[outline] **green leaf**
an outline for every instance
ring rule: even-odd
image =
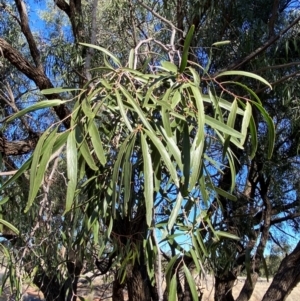
[[[119,93],[118,90],[115,90],[115,93],[119,109],[122,117],[127,127],[132,133],[133,129],[130,123],[130,120],[128,118],[127,114],[126,114],[124,106]]]
[[[92,48],[96,49],[104,53],[109,56],[118,67],[121,67],[121,61],[120,63],[119,59],[106,49],[102,47],[86,43],[78,43],[81,45]]]
[[[153,215],[154,197],[154,191],[153,174],[153,170],[151,157],[148,145],[146,140],[142,132],[141,133],[141,141],[143,158],[143,162],[144,186],[144,195],[146,207],[146,221],[149,228],[152,224]]]
[[[272,119],[267,112],[261,105],[256,102],[252,102],[253,105],[255,105],[263,116],[263,117],[267,124],[268,130],[268,152],[267,156],[269,160],[272,156],[273,151],[275,142],[275,127],[273,122]]]
[[[205,123],[211,127],[216,130],[218,130],[224,133],[237,138],[243,138],[243,135],[239,132],[233,129],[225,124],[214,118],[207,115],[205,115]]]
[[[254,118],[255,117],[251,116],[249,127],[250,131],[251,144],[251,148],[250,159],[253,159],[256,153],[258,146],[257,132]]]
[[[115,218],[116,214],[116,202],[119,191],[118,187],[119,183],[119,179],[120,167],[124,157],[124,154],[127,148],[129,140],[132,139],[134,134],[133,133],[127,137],[120,147],[116,162],[115,162],[113,170],[112,178],[111,182],[112,186],[112,203],[111,207],[112,213],[112,217]]]
[[[95,114],[92,109],[90,105],[90,104],[86,98],[83,100],[82,101],[81,106],[85,116],[90,119],[93,119],[95,116]]]
[[[127,99],[130,104],[133,108],[134,110],[138,115],[145,127],[147,127],[147,129],[152,130],[152,128],[146,117],[141,109],[139,104],[138,104],[124,87],[120,85],[120,89],[124,95]]]
[[[60,87],[56,87],[58,88],[52,88],[41,90],[41,93],[44,95],[56,94],[68,92],[78,91],[82,91],[82,89],[76,88]],[[53,100],[48,100],[51,101]]]
[[[207,257],[209,256],[208,252],[203,241],[203,239],[201,235],[200,230],[197,230],[196,233],[196,237],[200,247],[202,250],[204,255]]]
[[[246,107],[243,120],[242,123],[242,127],[241,132],[243,136],[243,139],[242,137],[241,142],[242,146],[245,142],[247,135],[249,125],[252,115],[252,107],[249,101],[246,103]]]
[[[53,146],[57,137],[56,135],[58,127],[49,134],[50,129],[46,130],[40,138],[34,151],[30,173],[30,183],[28,199],[24,212],[27,212],[31,206],[37,194],[41,184],[44,179],[45,174],[48,163],[53,150]],[[47,142],[47,148],[45,146]]]
[[[66,200],[65,213],[69,211],[71,208],[74,202],[74,198],[77,184],[78,164],[77,144],[76,143],[75,130],[74,130],[70,132],[70,133],[67,140],[66,155],[67,163],[67,168],[68,182]]]
[[[172,73],[177,73],[178,71],[178,69],[176,65],[172,63],[167,61],[163,61],[161,64],[164,69]]]
[[[176,274],[174,274],[171,280],[169,290],[169,294],[168,301],[176,301],[177,299],[177,283]]]
[[[204,120],[205,118],[203,101],[199,88],[192,85],[191,88],[191,90],[195,99],[196,105],[198,110],[197,115],[197,121],[198,129],[196,137],[196,147],[198,147],[200,143],[202,143],[204,139],[204,132],[205,134],[204,127]]]
[[[170,155],[167,151],[167,150],[162,143],[158,137],[153,132],[146,129],[144,129],[144,130],[147,135],[151,140],[159,152],[164,162],[170,173],[171,178],[173,179],[174,183],[178,188],[179,186],[179,180],[178,178],[176,169],[174,165],[171,160]]]
[[[170,153],[171,153],[175,160],[178,165],[179,169],[182,170],[183,168],[183,166],[181,158],[181,153],[173,137],[169,137],[166,132],[164,128],[160,127],[160,129],[164,136],[166,141],[167,141],[168,148]]]
[[[192,276],[189,270],[185,264],[183,264],[184,272],[191,291],[192,297],[194,301],[198,301],[198,296],[196,287],[194,278]]]
[[[226,40],[224,41],[216,42],[211,45],[214,46],[221,46],[226,45],[231,43],[231,41],[230,40]]]
[[[215,233],[214,234],[218,236],[232,239],[236,240],[240,240],[241,239],[237,236],[233,234],[227,232],[221,231],[215,231]]]
[[[10,223],[2,219],[0,219],[0,223],[4,225],[11,230],[17,235],[18,235],[20,234],[18,229],[15,227]]]
[[[94,120],[90,120],[88,127],[89,136],[90,136],[92,144],[93,144],[94,150],[100,162],[103,166],[107,163],[106,158],[102,144],[100,138],[100,134],[95,124]]]
[[[82,127],[79,125],[77,125],[75,129],[75,133],[76,141],[79,146],[79,151],[82,155],[84,158],[86,162],[92,170],[97,171],[98,169],[98,168],[95,163],[90,151],[85,137],[84,136]]]
[[[235,70],[237,71],[228,71],[222,72],[216,76],[214,77],[217,78],[224,76],[231,76],[229,75],[238,76],[243,76],[253,78],[263,83],[269,87],[271,90],[272,88],[272,87],[269,82],[265,80],[265,79],[258,75],[250,72]]]
[[[185,38],[183,50],[180,67],[179,68],[179,72],[182,73],[185,69],[187,65],[187,64],[189,49],[191,43],[195,28],[195,25],[192,25],[189,30]]]
[[[135,49],[131,49],[129,54],[128,67],[131,69],[135,68],[134,67],[135,51]]]
[[[177,198],[176,198],[174,206],[169,217],[168,224],[168,229],[170,232],[175,223],[178,216],[179,211],[181,207],[183,198],[180,191],[178,191],[177,194]]]
[[[191,248],[189,251],[193,259],[194,265],[195,263],[197,273],[200,274],[201,270],[201,269],[198,258],[197,259],[196,251],[195,253],[194,249]],[[196,242],[194,236],[192,237],[193,243],[194,246]]]
[[[9,118],[8,117],[7,122],[10,122],[16,119],[17,118],[24,116],[27,113],[41,109],[57,106],[62,104],[66,103],[66,101],[58,100],[59,99],[55,99],[53,100],[48,100],[39,102],[22,110],[17,113],[13,115]]]

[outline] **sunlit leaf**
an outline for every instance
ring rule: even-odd
[[[265,80],[265,79],[258,75],[254,73],[244,71],[236,70],[234,71],[226,71],[222,72],[215,77],[216,78],[218,78],[224,76],[231,76],[229,75],[238,76],[243,76],[253,78],[263,83],[269,87],[271,90],[272,88],[272,87],[269,83],[269,82]]]
[[[20,234],[18,229],[10,223],[2,219],[0,219],[0,223],[7,227],[8,228],[12,231],[17,235],[18,235]]]
[[[179,68],[179,72],[182,73],[185,69],[187,65],[188,56],[189,52],[189,48],[191,43],[195,28],[195,25],[192,25],[189,30],[185,38],[183,50],[182,54],[181,63]]]
[[[74,202],[74,198],[77,184],[78,164],[77,144],[76,143],[75,131],[73,129],[69,135],[67,142],[66,152],[67,164],[67,170],[68,182],[66,200],[65,213],[69,211],[71,209],[72,205]]]
[[[67,102],[62,100],[56,99],[52,100],[48,100],[39,102],[20,111],[16,113],[6,120],[6,122],[10,122],[16,119],[17,118],[21,117],[30,112],[38,110],[52,107],[64,104]]]
[[[144,193],[146,208],[146,217],[147,225],[150,227],[152,224],[153,215],[154,193],[153,175],[152,162],[150,153],[148,145],[143,133],[141,133],[141,141],[143,158],[143,162],[144,184]]]

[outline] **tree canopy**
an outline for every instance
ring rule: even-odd
[[[215,300],[234,300],[231,289],[240,273],[246,273],[247,278],[237,301],[249,300],[261,271],[269,275],[264,253],[268,242],[272,242],[280,248],[299,231],[299,81],[299,3],[295,1],[180,1],[166,1],[156,2],[143,0],[105,1],[59,0],[47,2],[16,0],[0,2],[0,79],[1,131],[0,140],[1,162],[1,218],[2,250],[6,257],[7,270],[4,279],[21,294],[22,279],[29,279],[40,288],[47,300],[76,300],[78,282],[81,275],[94,270],[101,274],[114,273],[112,300],[125,300],[122,291],[126,286],[130,300],[198,300],[202,295],[197,290],[195,275],[213,274],[215,281]],[[299,282],[299,241],[297,247],[283,260],[264,300],[282,300]]]

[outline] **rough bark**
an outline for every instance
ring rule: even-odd
[[[300,282],[300,242],[299,242],[293,252],[283,259],[280,266],[278,271],[275,276],[269,288],[264,296],[262,301],[284,301],[291,292],[296,285]]]
[[[7,156],[14,155],[20,155],[29,153],[31,151],[35,148],[37,142],[37,138],[31,138],[20,141],[15,141],[11,142],[6,140],[4,137],[0,137],[0,152],[5,155]]]
[[[228,273],[228,274],[221,277],[215,276],[215,289],[214,300],[217,301],[234,301],[233,295],[232,294],[232,290],[234,283],[236,279],[236,276],[231,273]]]
[[[252,294],[256,284],[259,276],[258,273],[254,272],[255,273],[251,273],[250,278],[251,276],[251,281],[247,278],[239,295],[236,301],[248,301],[250,298]]]
[[[148,284],[148,279],[146,279],[143,275],[142,266],[138,264],[135,264],[134,267],[128,267],[127,274],[127,283],[128,295],[129,301],[149,301],[153,299],[151,299],[150,290]]]
[[[112,301],[124,301],[124,293],[123,295],[124,284],[121,284],[117,276],[116,275],[113,284],[113,288]]]

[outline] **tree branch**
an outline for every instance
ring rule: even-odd
[[[218,72],[217,73],[214,77],[218,74],[225,71],[229,70],[233,70],[238,69],[268,48],[270,46],[273,44],[281,37],[290,29],[294,26],[297,25],[300,20],[300,16],[299,16],[288,26],[280,32],[277,36],[273,37],[270,38],[267,42],[244,58],[233,63],[226,68]]]
[[[43,67],[40,58],[39,50],[38,49],[35,41],[29,26],[28,19],[28,17],[25,3],[21,0],[15,0],[16,5],[20,16],[21,25],[21,29],[28,43],[31,55],[37,68],[41,71],[43,71]]]
[[[0,38],[0,50],[1,50],[0,54],[6,59],[15,67],[26,76],[30,79],[34,81],[37,86],[40,90],[52,88],[54,87],[49,78],[45,75],[44,71],[39,68],[36,68],[29,63],[22,55],[19,51],[14,48],[4,39]],[[70,118],[67,117],[71,114],[68,109],[65,105],[61,105],[54,108],[54,112],[55,111],[59,119],[62,120],[66,128],[70,128]],[[60,98],[59,94],[51,94],[46,96],[49,100],[54,99]]]

